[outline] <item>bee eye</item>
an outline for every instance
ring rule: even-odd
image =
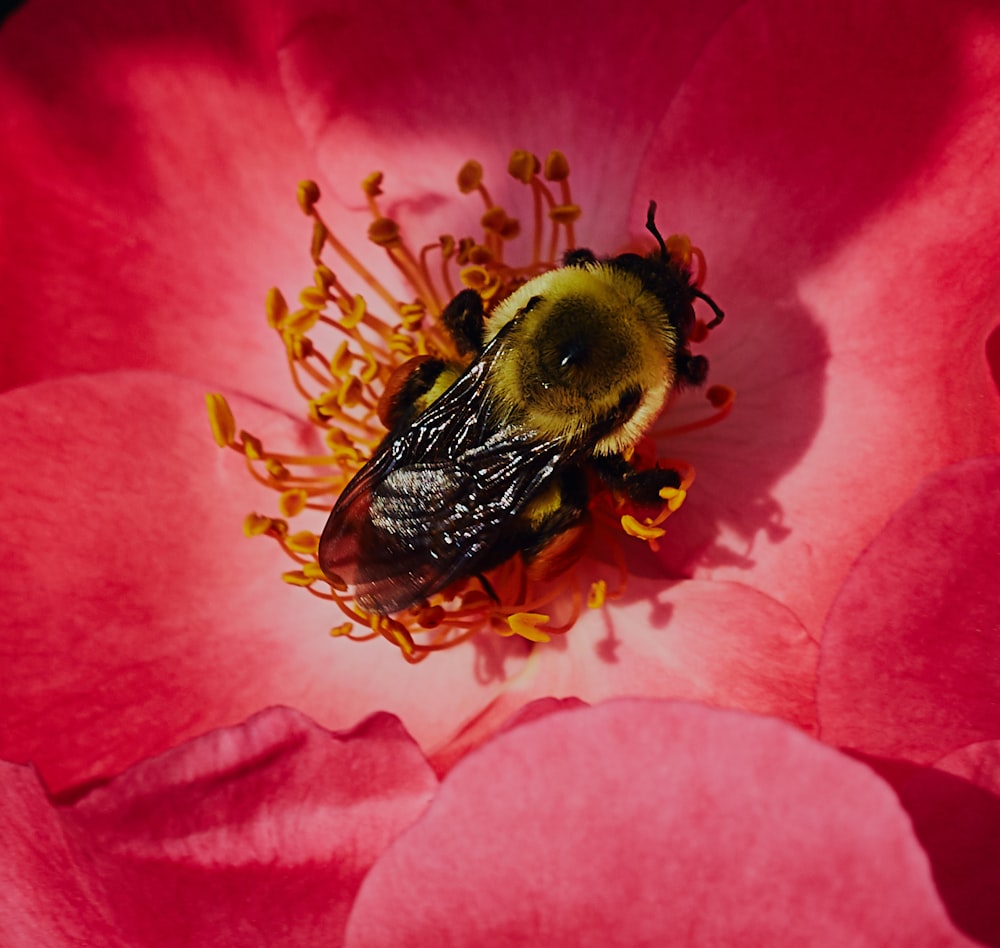
[[[588,346],[581,339],[572,339],[566,341],[559,346],[556,353],[558,367],[562,370],[578,367],[587,361],[588,353]]]

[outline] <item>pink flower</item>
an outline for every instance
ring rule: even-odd
[[[750,943],[969,945],[952,927],[934,891],[927,862],[892,792],[868,770],[780,722],[691,704],[634,700],[551,714],[502,734],[458,765],[441,784],[395,720],[380,714],[349,734],[331,735],[286,708],[263,712],[240,727],[215,732],[138,766],[71,806],[52,808],[27,768],[5,765],[0,832],[11,873],[0,896],[0,914],[8,944],[180,944],[385,945]]]
[[[34,763],[53,792],[107,777],[217,726],[233,725],[275,703],[294,706],[327,728],[345,730],[375,711],[394,712],[441,772],[535,697],[684,699],[776,717],[869,759],[907,805],[951,916],[976,937],[1000,940],[1000,923],[983,894],[996,879],[996,785],[997,583],[995,462],[969,460],[998,452],[997,250],[1000,22],[980,6],[733,4],[622,7],[522,6],[437,15],[425,6],[240,3],[201,12],[31,0],[0,29],[0,243],[5,317],[0,325],[5,519],[0,597],[5,611],[0,756]],[[511,147],[564,150],[573,161],[580,244],[612,253],[640,231],[646,202],[655,197],[666,228],[688,231],[709,254],[711,291],[729,313],[708,349],[714,378],[737,389],[737,408],[726,423],[677,441],[699,472],[690,500],[672,520],[660,559],[631,581],[627,602],[584,617],[563,642],[533,652],[488,641],[408,667],[388,647],[330,640],[328,610],[280,582],[273,548],[241,537],[241,518],[262,500],[238,463],[218,454],[205,429],[203,391],[226,389],[242,425],[292,450],[307,436],[261,304],[269,285],[298,286],[309,280],[308,235],[291,193],[298,178],[316,177],[349,231],[361,178],[375,167],[387,173],[395,216],[415,235],[464,230],[476,210],[451,198],[453,171],[470,155],[496,171],[498,199],[513,205],[499,175]],[[630,720],[695,722],[663,760],[731,783],[725,813],[773,796],[803,760],[809,775],[786,802],[807,823],[803,800],[828,777],[849,802],[811,825],[817,853],[857,814],[879,807],[879,829],[827,866],[855,867],[864,853],[891,852],[900,919],[921,901],[944,939],[919,852],[881,784],[866,771],[776,723],[642,702],[628,705]],[[213,773],[230,766],[215,734],[132,771],[68,809],[51,810],[21,769],[10,800],[70,848],[60,864],[86,891],[127,875],[131,846],[148,830],[159,854],[170,829],[120,815],[151,785],[172,803],[184,782],[172,768],[187,759]],[[341,926],[368,866],[421,866],[440,820],[461,820],[491,754],[506,781],[519,754],[541,754],[569,721],[593,722],[597,773],[617,767],[615,709],[595,709],[510,732],[454,772],[421,825],[384,850],[433,793],[415,749],[404,808],[373,816],[342,903],[326,908],[323,932]],[[721,748],[759,739],[779,763],[773,771],[741,755],[721,777],[694,751],[716,726]],[[802,864],[773,857],[787,913],[802,899]],[[248,800],[278,799],[293,815],[324,803],[283,796],[265,767]],[[725,841],[686,795],[678,809],[718,856]],[[98,915],[126,939],[142,921],[142,906]],[[281,715],[254,719],[239,734],[286,728],[321,733]],[[490,827],[527,826],[528,796],[513,811],[489,810]],[[92,876],[76,869],[109,843],[121,845]],[[223,832],[199,855],[212,863],[232,840]],[[355,916],[379,907],[366,883]],[[660,785],[636,783],[636,810]],[[224,825],[225,793],[205,819]],[[868,924],[872,909],[852,900],[852,917]],[[308,846],[287,856],[309,864]]]

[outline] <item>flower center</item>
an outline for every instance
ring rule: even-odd
[[[300,183],[297,196],[302,212],[312,220],[311,249],[314,282],[300,291],[294,310],[277,287],[269,291],[265,305],[268,322],[282,340],[293,385],[304,399],[307,418],[322,433],[326,451],[312,457],[274,452],[249,432],[238,430],[230,407],[221,394],[205,396],[215,442],[243,454],[250,477],[277,492],[277,515],[248,514],[243,526],[246,536],[270,536],[295,564],[281,578],[329,602],[343,619],[329,633],[358,641],[383,637],[413,663],[486,630],[539,643],[570,630],[584,608],[599,609],[622,594],[628,573],[617,539],[623,532],[656,548],[667,518],[682,505],[694,479],[694,468],[684,461],[657,459],[655,440],[721,421],[733,406],[733,390],[716,384],[706,391],[713,413],[690,425],[652,430],[621,453],[631,476],[666,469],[676,472],[673,482],[641,497],[619,487],[626,482],[589,477],[585,516],[564,528],[546,527],[545,556],[510,554],[501,562],[457,579],[403,610],[386,615],[362,606],[356,589],[319,565],[319,533],[291,527],[296,518],[327,514],[386,438],[394,403],[424,362],[456,367],[450,380],[472,361],[441,316],[462,289],[478,293],[488,322],[501,304],[537,276],[559,268],[575,245],[574,224],[581,212],[570,196],[568,160],[558,151],[552,152],[543,164],[530,152],[514,151],[507,172],[528,188],[531,206],[530,255],[519,264],[508,259],[511,242],[521,234],[521,223],[494,202],[484,183],[481,164],[468,160],[457,176],[462,194],[478,194],[484,205],[478,237],[445,235],[415,249],[379,207],[383,174],[374,172],[361,185],[373,217],[367,233],[413,290],[413,299],[400,300],[352,254],[318,213],[319,188],[312,180]],[[691,296],[705,298],[700,289],[706,272],[704,255],[684,236],[673,236],[662,242],[662,261],[680,275]],[[552,481],[532,499],[531,516],[550,525],[562,502],[559,485]],[[687,328],[686,342],[702,342],[712,324],[699,320]],[[631,410],[641,399],[634,393],[621,402]],[[529,312],[538,298],[532,296],[518,312]],[[611,552],[600,558],[586,555],[587,549]]]

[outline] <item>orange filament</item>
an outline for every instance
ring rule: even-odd
[[[445,235],[413,252],[397,225],[380,207],[383,175],[373,172],[361,184],[372,219],[367,236],[383,250],[414,292],[414,299],[400,301],[335,235],[318,211],[319,187],[308,180],[298,186],[298,204],[313,223],[309,253],[314,262],[313,283],[300,290],[294,310],[277,287],[265,299],[266,318],[284,345],[292,383],[305,401],[305,416],[322,434],[327,453],[298,455],[268,450],[256,436],[238,429],[229,405],[220,393],[205,396],[215,443],[242,454],[250,477],[276,492],[279,517],[250,513],[242,526],[247,537],[272,537],[293,564],[280,578],[330,603],[343,620],[329,629],[329,635],[359,641],[384,638],[411,664],[487,630],[541,644],[569,630],[584,608],[597,609],[622,595],[628,576],[617,538],[624,531],[655,546],[665,520],[680,507],[694,479],[694,469],[682,461],[658,462],[680,472],[682,484],[661,492],[661,507],[651,515],[640,513],[606,487],[597,486],[591,508],[595,548],[613,551],[615,580],[579,574],[602,570],[593,559],[560,561],[555,576],[533,568],[518,555],[479,578],[462,579],[424,602],[393,616],[371,615],[357,605],[347,584],[322,572],[317,562],[318,536],[313,530],[289,527],[298,518],[330,513],[336,499],[382,441],[386,428],[379,416],[380,400],[395,372],[413,358],[435,357],[457,361],[455,346],[436,318],[461,285],[476,289],[487,303],[500,300],[533,276],[558,266],[564,252],[575,247],[574,223],[582,211],[571,199],[568,160],[556,150],[543,162],[528,151],[514,151],[507,168],[511,176],[531,189],[530,257],[520,267],[507,263],[505,247],[520,235],[520,222],[495,203],[483,182],[483,166],[470,160],[457,175],[460,192],[479,195],[484,206],[479,237]],[[693,286],[700,286],[705,274],[704,255],[685,238],[672,236],[667,242],[671,254],[691,273]],[[716,414],[702,421],[661,431],[661,435],[675,434],[721,421],[733,406],[733,390],[714,385],[707,394]],[[639,467],[657,464],[651,440],[638,447]]]

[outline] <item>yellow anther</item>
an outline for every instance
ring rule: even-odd
[[[303,180],[298,184],[297,191],[297,199],[300,207],[305,214],[310,215],[313,213],[315,203],[320,199],[320,190],[316,182],[312,180]]]
[[[306,576],[317,580],[321,580],[325,581],[325,575],[317,562],[305,562],[302,567],[302,571]]]
[[[527,185],[542,167],[539,160],[533,153],[523,150],[514,150],[508,164],[508,174]]]
[[[463,165],[458,174],[457,181],[459,190],[464,194],[470,193],[478,188],[482,182],[483,174],[483,167],[478,161],[470,160]]]
[[[463,268],[460,272],[460,278],[464,286],[470,289],[473,289],[485,295],[488,287],[494,282],[495,278],[488,270],[480,266],[470,266]]]
[[[490,264],[494,261],[495,257],[492,251],[487,247],[481,244],[475,244],[467,248],[465,255],[465,262],[475,265],[486,265]]]
[[[320,263],[314,270],[314,281],[317,287],[325,293],[328,293],[330,288],[336,281],[336,277],[332,270],[324,264]]]
[[[329,635],[335,637],[348,635],[354,630],[354,624],[348,621],[338,626],[334,627],[329,630]]]
[[[425,307],[421,304],[405,304],[400,307],[400,315],[402,322],[402,328],[409,332],[413,332],[419,330],[422,321],[426,313]]]
[[[213,437],[219,447],[226,447],[233,444],[236,431],[235,420],[230,407],[224,396],[218,393],[206,393],[205,398],[209,419]]]
[[[361,460],[361,454],[357,448],[350,446],[337,446],[331,448],[332,461],[342,464],[346,463],[360,466]]]
[[[325,433],[324,439],[327,445],[332,448],[348,446],[353,447],[353,444],[347,435],[343,430],[336,428],[332,428]]]
[[[268,532],[272,526],[272,522],[271,518],[255,513],[250,513],[245,518],[243,522],[243,532],[248,538],[262,535]]]
[[[392,334],[388,341],[389,350],[394,354],[405,356],[413,355],[416,351],[416,346],[412,337],[397,332]]]
[[[368,238],[377,245],[385,248],[397,246],[401,243],[398,223],[390,218],[382,217],[373,221],[368,227]]]
[[[300,532],[286,536],[285,543],[289,550],[304,554],[315,554],[318,548],[319,537],[315,534],[309,531],[298,531]],[[315,579],[319,577],[307,575],[307,578]]]
[[[283,324],[282,328],[290,337],[301,336],[313,329],[317,323],[321,314],[317,309],[309,308],[300,308],[287,316]]]
[[[365,364],[359,374],[360,380],[367,385],[372,383],[377,376],[380,368],[379,364],[370,352],[365,352],[364,355]]]
[[[360,402],[363,395],[363,387],[361,381],[356,377],[352,376],[347,379],[345,384],[342,383],[337,393],[337,403],[342,407],[352,407],[356,405]]]
[[[663,500],[667,501],[667,507],[672,512],[678,510],[685,500],[687,492],[683,489],[677,488],[666,487],[659,490],[659,495]]]
[[[626,514],[621,517],[621,524],[622,528],[626,534],[645,540],[654,540],[660,538],[665,534],[665,530],[657,526],[640,523],[636,518],[629,514]]]
[[[261,460],[264,455],[262,443],[257,437],[245,431],[241,431],[240,436],[245,456],[250,460]]]
[[[318,218],[314,223],[311,239],[310,254],[312,261],[316,264],[320,264],[320,256],[327,240],[328,232],[325,226]]]
[[[265,301],[265,307],[269,326],[276,329],[280,327],[281,324],[288,312],[288,308],[286,300],[280,290],[275,287],[273,287],[268,290]]]
[[[588,594],[587,603],[588,608],[593,609],[601,608],[606,603],[607,589],[607,584],[605,580],[601,579],[592,583]]]
[[[504,240],[511,240],[515,238],[520,234],[521,229],[520,220],[508,217],[499,231],[499,236]]]
[[[412,655],[414,651],[414,642],[408,630],[398,621],[390,617],[373,614],[369,616],[370,627],[396,645],[408,655]]]
[[[550,616],[538,613],[519,612],[509,616],[507,620],[511,632],[533,642],[550,642],[550,636],[539,627],[550,621]]]
[[[568,178],[570,171],[568,160],[562,152],[557,150],[552,150],[546,158],[543,173],[545,178],[550,181],[562,181]]]
[[[306,506],[309,499],[309,494],[304,490],[299,488],[295,488],[283,492],[279,497],[278,502],[279,509],[283,516],[290,518],[298,515]]]
[[[347,340],[342,340],[333,354],[330,359],[329,366],[331,374],[336,378],[342,378],[349,374],[353,361],[353,357]]]
[[[285,340],[287,348],[293,359],[300,361],[313,353],[314,347],[311,341],[306,337],[289,333],[285,333]]]
[[[550,219],[558,223],[571,223],[577,220],[581,214],[581,209],[578,205],[572,204],[565,204],[556,206],[550,209],[549,214]]]
[[[363,191],[369,198],[373,198],[382,194],[381,186],[384,176],[379,170],[371,173],[362,181],[361,186]]]
[[[269,457],[265,462],[265,468],[272,478],[279,480],[283,480],[289,476],[289,472],[285,466],[280,462]]]
[[[315,580],[305,575],[304,571],[298,570],[284,572],[281,577],[283,581],[291,585],[306,587],[311,585]]]
[[[480,220],[481,225],[485,230],[493,232],[499,232],[502,228],[507,219],[506,213],[502,207],[494,206],[484,212]]]
[[[353,329],[361,322],[367,311],[367,305],[364,297],[359,294],[352,297],[350,312],[346,312],[341,318],[340,323],[345,329]]]
[[[456,254],[456,261],[460,264],[468,263],[470,250],[476,246],[476,241],[470,237],[462,237],[458,242]]]
[[[442,254],[445,259],[449,258],[455,251],[456,245],[455,239],[452,235],[446,234],[440,237],[439,241]]]
[[[299,296],[299,300],[303,307],[321,311],[326,305],[328,301],[328,297],[325,291],[315,286],[308,286],[301,290]]]

